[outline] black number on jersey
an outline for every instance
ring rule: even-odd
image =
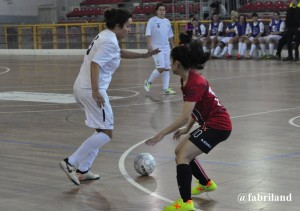
[[[87,54],[88,56],[94,44],[94,41],[98,39],[99,37],[99,35],[97,35],[93,42],[89,45],[89,47],[86,52],[86,56]]]

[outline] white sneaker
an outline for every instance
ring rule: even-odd
[[[71,181],[76,185],[80,185],[80,182],[77,176],[76,172],[76,168],[68,163],[67,158],[63,160],[59,163],[61,168],[66,174]]]
[[[77,176],[80,181],[92,180],[96,180],[100,179],[100,176],[97,174],[95,174],[90,171],[89,171],[86,173],[82,174],[78,172],[77,171]]]
[[[170,88],[169,88],[164,90],[163,89],[162,94],[167,95],[173,95],[177,93]]]
[[[145,91],[149,92],[152,85],[153,84],[147,81],[149,80],[145,80],[144,83],[144,87]]]

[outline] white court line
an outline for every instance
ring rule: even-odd
[[[0,75],[3,74],[4,74],[10,71],[10,68],[4,67],[0,67],[0,69],[5,69],[5,71],[1,72],[0,71]]]
[[[123,177],[130,183],[137,188],[144,192],[161,200],[169,203],[173,202],[173,201],[157,194],[154,192],[147,189],[136,182],[131,178],[125,168],[125,160],[129,153],[134,149],[145,142],[148,139],[145,139],[127,149],[122,155],[119,160],[119,169]],[[231,118],[231,119],[235,119],[245,117],[270,113],[284,111],[296,109],[300,109],[300,107],[295,107],[293,108],[281,109],[263,112],[259,112],[245,115],[236,116]],[[299,115],[297,118],[300,117]],[[297,117],[293,118],[294,119]]]
[[[292,118],[289,120],[289,124],[296,127],[300,127],[300,125],[299,125],[293,122],[298,118],[300,118],[300,116],[295,116],[297,117]]]

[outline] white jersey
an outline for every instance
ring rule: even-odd
[[[174,35],[172,29],[171,24],[169,20],[165,18],[161,19],[156,16],[151,18],[150,18],[147,24],[146,31],[146,36],[150,36],[151,44],[153,48],[168,49],[170,48],[169,39],[170,38],[174,37]]]
[[[98,34],[90,45],[84,57],[84,60],[81,66],[79,74],[75,82],[75,86],[79,86],[79,88],[84,89],[91,89],[91,62],[94,62],[100,65],[99,78],[99,90],[107,90],[112,79],[112,75],[119,66],[120,62],[120,49],[116,35],[112,31],[108,30],[104,30]]]

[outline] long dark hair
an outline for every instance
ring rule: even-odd
[[[106,25],[108,29],[113,29],[118,23],[122,29],[124,25],[128,20],[128,19],[132,17],[132,15],[128,10],[124,9],[118,9],[112,8],[114,9],[106,10],[104,14]]]
[[[188,45],[181,45],[176,47],[172,49],[171,54],[171,58],[175,61],[179,61],[185,70],[186,69],[190,69],[190,68],[199,70],[203,69],[203,65],[209,60],[210,53],[205,53],[201,44],[201,43],[193,41]]]

